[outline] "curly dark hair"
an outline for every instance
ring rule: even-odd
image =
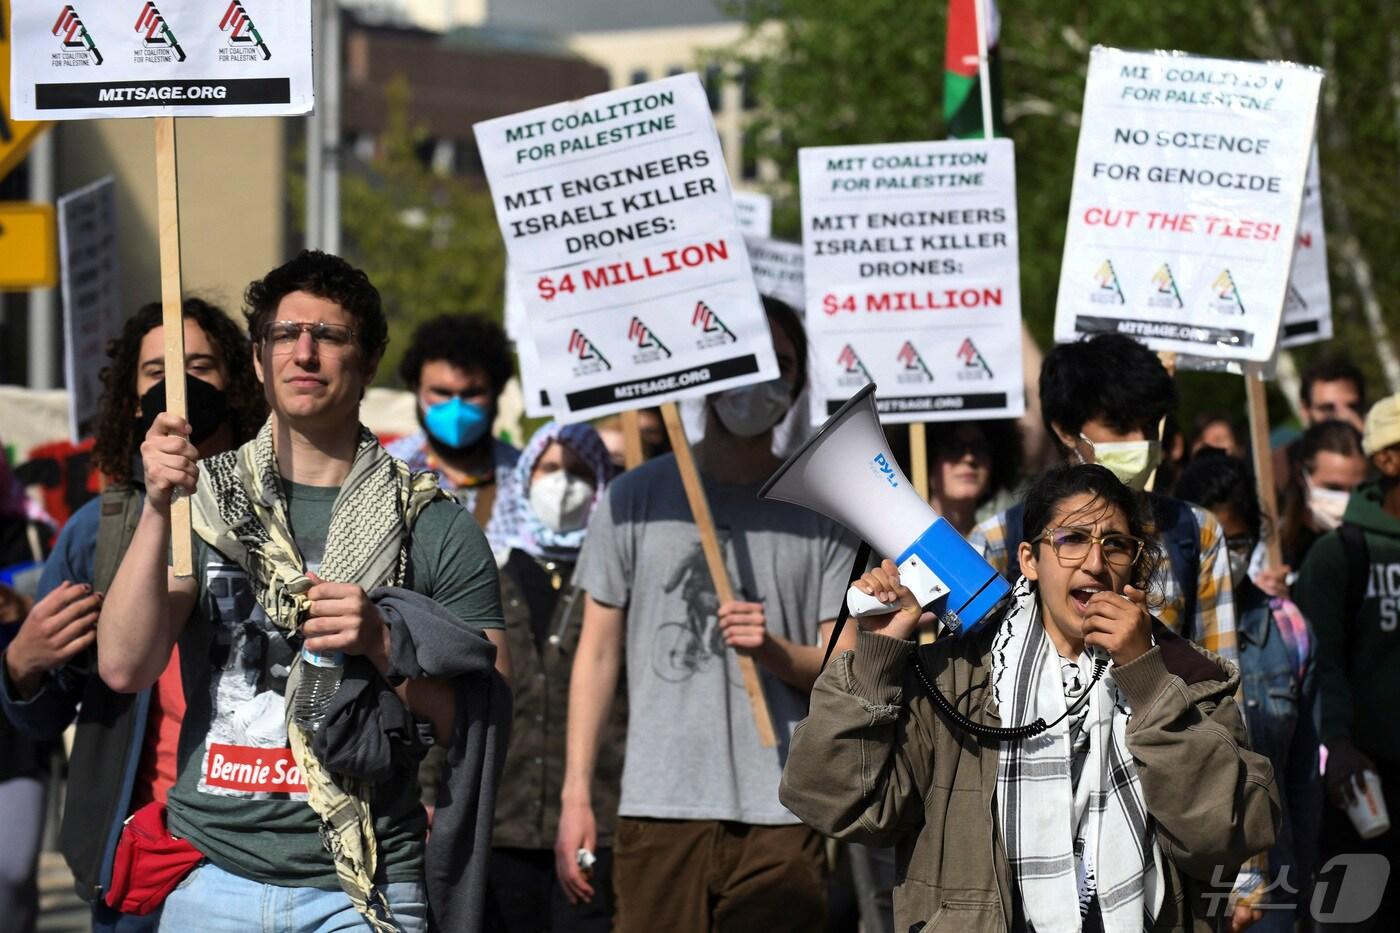
[[[131,480],[132,466],[141,440],[136,431],[138,420],[134,413],[139,403],[135,393],[142,340],[148,332],[162,324],[162,305],[158,302],[144,305],[125,322],[121,335],[107,343],[108,364],[100,373],[104,388],[92,455],[93,464],[116,483]],[[224,310],[202,299],[190,297],[183,301],[182,316],[196,322],[214,345],[227,375],[226,391],[229,418],[236,444],[241,444],[255,435],[265,419],[267,411],[263,391],[254,374],[249,340],[236,323]]]
[[[1251,469],[1245,461],[1214,448],[1205,448],[1192,461],[1183,472],[1174,489],[1174,495],[1178,498],[1212,511],[1221,506],[1229,507],[1244,523],[1252,536],[1259,537],[1263,525],[1262,512]]]
[[[1126,516],[1129,533],[1145,542],[1143,552],[1134,568],[1131,584],[1145,593],[1149,593],[1149,584],[1162,558],[1162,552],[1146,498],[1121,482],[1106,468],[1097,464],[1075,464],[1052,467],[1041,474],[1032,482],[1023,501],[1023,541],[1033,542],[1045,531],[1061,502],[1079,494],[1089,494],[1102,503],[1120,510]]]
[[[261,342],[261,327],[277,309],[287,295],[300,291],[337,303],[357,320],[356,334],[361,349],[368,360],[382,352],[388,341],[388,329],[380,295],[365,273],[340,257],[317,250],[302,250],[296,257],[249,284],[245,293],[244,315],[254,343]]]
[[[440,360],[462,370],[481,369],[492,384],[493,394],[499,396],[514,372],[513,357],[506,333],[496,322],[479,313],[464,313],[440,316],[426,322],[417,328],[399,365],[399,373],[405,385],[415,392],[419,387],[422,368],[426,363]]]
[[[1364,375],[1358,367],[1344,356],[1327,355],[1316,362],[1303,373],[1300,384],[1300,400],[1305,407],[1312,405],[1312,389],[1317,382],[1327,382],[1350,381],[1357,390],[1359,409],[1363,414],[1366,410],[1366,384]]]
[[[1089,420],[1100,420],[1115,431],[1126,432],[1142,428],[1149,438],[1155,436],[1161,419],[1176,408],[1178,398],[1175,384],[1155,353],[1128,336],[1108,334],[1055,346],[1044,358],[1039,380],[1042,416],[1047,433],[1064,453],[1064,447],[1053,427],[1057,424],[1073,438]]]

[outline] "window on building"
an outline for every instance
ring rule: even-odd
[[[757,138],[753,129],[748,129],[743,132],[741,140],[741,163],[740,170],[741,178],[746,181],[756,181],[759,175],[758,166],[759,160]]]
[[[631,72],[630,84],[635,85],[645,83],[649,80],[649,72],[645,69],[637,69]]]
[[[742,108],[747,111],[755,109],[758,105],[755,85],[757,76],[755,70],[752,66],[746,66],[743,70],[741,79],[742,97]]]
[[[718,65],[712,65],[706,68],[704,81],[708,103],[712,113],[719,113],[723,108],[723,69]]]
[[[674,66],[669,67],[667,71],[667,76],[670,77],[678,76],[686,73],[687,69],[681,66],[672,65]]]

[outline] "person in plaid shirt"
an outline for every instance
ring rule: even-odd
[[[1065,463],[1101,463],[1130,486],[1143,491],[1161,459],[1159,425],[1178,403],[1175,383],[1155,354],[1128,336],[1112,334],[1056,346],[1044,358],[1039,383],[1043,421]],[[1162,594],[1162,604],[1152,611],[1169,628],[1233,662],[1238,662],[1235,613],[1225,536],[1217,520],[1206,510],[1154,491],[1148,494],[1157,521],[1159,542],[1170,559],[1160,565],[1152,588]],[[1015,506],[978,524],[968,539],[1000,573],[1008,574],[1008,554],[1020,542],[1020,506]]]

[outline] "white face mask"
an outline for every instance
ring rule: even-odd
[[[785,416],[792,404],[792,389],[782,378],[729,390],[719,394],[713,400],[715,412],[721,423],[730,433],[740,437],[756,437],[776,426]]]
[[[1307,492],[1308,508],[1317,527],[1324,532],[1335,530],[1341,525],[1350,496],[1348,492],[1324,488],[1315,486],[1305,475],[1304,482]]]
[[[1123,483],[1136,491],[1144,490],[1147,482],[1162,460],[1160,444],[1156,441],[1094,442],[1081,433],[1080,438],[1093,450],[1095,462],[1109,470]]]
[[[594,485],[563,470],[557,470],[532,481],[529,491],[529,502],[538,519],[548,528],[557,533],[572,531],[584,527],[588,520],[590,507],[595,493]]]

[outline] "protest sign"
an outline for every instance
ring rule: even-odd
[[[1333,333],[1323,208],[1317,147],[1314,142],[1309,163],[1290,278],[1285,301],[1280,341],[1281,347],[1288,348],[1331,340]]]
[[[687,74],[475,124],[476,136],[511,263],[518,277],[547,392],[557,418],[578,420],[776,378],[778,372],[743,238],[738,227],[718,139],[699,78]]]
[[[812,419],[821,423],[866,382],[880,384],[881,419],[898,422],[1020,416],[1023,411],[1017,225],[1013,146],[1007,139],[812,148],[800,150],[807,318],[812,350]]]
[[[1266,361],[1274,352],[1292,258],[1322,76],[1319,69],[1288,64],[1209,59],[1162,52],[1130,52],[1096,46],[1091,54],[1057,304],[1055,338],[1063,342],[1084,334],[1121,333],[1139,338],[1155,349],[1228,359]]]
[[[772,212],[771,197],[760,193],[736,191],[734,195],[736,218],[740,229],[747,236],[767,238],[772,236],[771,216]]]
[[[94,362],[105,359],[107,343],[120,335],[125,317],[120,298],[118,276],[116,185],[110,176],[58,199],[58,225],[61,261],[61,288],[65,334],[64,357],[71,439],[75,443],[92,434],[104,388],[100,376],[102,367]]]
[[[13,0],[13,117],[24,120],[61,120],[114,117],[173,116],[259,116],[305,114],[313,108],[310,0],[164,0],[144,3],[76,2],[64,5],[40,0]]]
[[[516,350],[520,381],[526,415],[533,418],[547,418],[553,415],[547,391],[540,385],[541,371],[538,354],[527,321],[519,283],[508,263],[506,271],[504,293],[505,329]]]
[[[806,300],[803,270],[802,246],[768,238],[745,235],[756,286],[761,295],[778,299],[802,313]]]

